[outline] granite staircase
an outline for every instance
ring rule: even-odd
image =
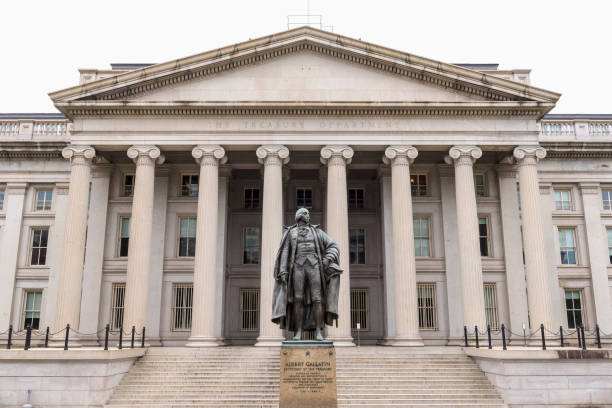
[[[145,356],[138,361],[116,389],[106,406],[110,408],[133,407],[277,407],[279,387],[279,348],[233,347],[221,347],[214,349],[150,348]],[[373,347],[337,348],[337,374],[338,406],[343,407],[504,407],[503,402],[485,376],[471,359],[463,354],[460,348],[444,347],[411,349],[407,348]]]

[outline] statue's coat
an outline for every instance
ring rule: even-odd
[[[275,286],[273,294],[272,317],[273,322],[280,325],[280,328],[292,331],[297,330],[292,320],[294,296],[293,291],[293,273],[294,263],[297,246],[297,224],[284,229],[279,250],[277,254],[274,269]],[[326,325],[332,325],[334,320],[338,320],[338,299],[340,280],[340,275],[342,271],[339,266],[339,249],[337,245],[325,232],[315,225],[307,225],[312,231],[315,241],[315,246],[321,278],[322,294],[325,313],[325,321]],[[316,328],[308,286],[306,284],[304,300],[304,311],[305,317],[303,326],[304,330],[310,330]],[[329,260],[329,266],[325,270],[323,259]],[[286,274],[286,285],[281,281],[282,274]]]

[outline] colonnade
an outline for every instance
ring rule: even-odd
[[[388,343],[398,346],[423,346],[419,331],[410,170],[410,166],[419,153],[414,146],[387,146],[382,159],[384,163],[391,166],[392,219],[395,322],[396,334]],[[193,293],[193,321],[188,346],[203,347],[220,345],[214,326],[216,309],[223,306],[215,304],[217,253],[217,222],[219,165],[227,161],[224,148],[217,145],[197,145],[191,153],[200,166]],[[136,163],[136,176],[132,210],[126,283],[124,327],[135,326],[139,329],[146,325],[148,278],[150,266],[155,166],[165,160],[158,146],[131,146],[126,153]],[[459,256],[463,318],[464,325],[486,327],[473,164],[483,154],[478,146],[452,146],[445,161],[454,165]],[[59,283],[56,329],[69,324],[78,330],[88,205],[88,192],[95,149],[89,146],[68,146],[62,154],[71,160],[71,173],[62,262]],[[531,320],[552,330],[553,320],[537,171],[536,161],[545,157],[545,150],[538,146],[519,146],[514,149],[513,156],[518,164],[527,286],[530,296],[528,306]],[[281,238],[283,221],[282,166],[289,161],[290,150],[284,145],[263,145],[256,150],[256,156],[264,168],[261,253],[260,328],[257,346],[278,345],[283,338],[281,330],[270,319],[274,283],[273,270],[277,248]],[[321,161],[327,168],[326,231],[338,244],[340,251],[340,266],[344,271],[341,277],[338,327],[329,327],[327,335],[339,346],[353,346],[350,323],[350,285],[347,191],[347,170],[354,153],[351,147],[343,145],[329,145],[320,149]]]

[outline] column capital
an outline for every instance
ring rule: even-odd
[[[496,166],[496,172],[499,178],[512,178],[516,179],[517,175],[517,170],[515,166],[510,164],[500,164]]]
[[[415,147],[407,145],[393,145],[386,148],[382,159],[385,164],[398,165],[408,165],[413,163],[415,158],[418,156],[418,151]]]
[[[354,153],[353,149],[349,146],[343,145],[327,145],[322,148],[320,152],[321,156],[321,163],[325,165],[337,165],[339,164],[346,165],[350,164]]]
[[[596,195],[600,194],[600,187],[599,183],[589,182],[585,182],[583,183],[579,183],[579,187],[583,195],[588,194],[596,194]]]
[[[449,149],[449,154],[444,159],[447,164],[464,165],[472,165],[476,160],[482,156],[482,150],[477,146],[469,146],[457,145],[459,146],[454,146]]]
[[[151,162],[151,164],[164,164],[165,158],[161,153],[160,149],[156,146],[152,145],[135,145],[130,147],[127,151],[128,157],[132,159],[134,163],[139,164],[139,159],[145,159]]]
[[[62,156],[67,159],[73,160],[74,159],[82,159],[78,161],[86,161],[90,163],[96,155],[95,149],[93,147],[85,145],[70,145],[65,147],[62,151]]]
[[[5,187],[5,193],[8,195],[24,195],[26,192],[27,187],[27,183],[23,182],[8,182]]]
[[[281,165],[289,163],[289,151],[287,147],[283,145],[263,145],[258,147],[256,151],[256,155],[260,164],[269,165]]]
[[[514,149],[513,154],[514,158],[518,161],[519,165],[530,164],[535,164],[541,159],[545,158],[547,153],[545,149],[538,145],[533,146],[518,146]]]
[[[227,162],[227,157],[225,154],[225,149],[218,145],[196,145],[192,150],[192,156],[195,158],[196,162],[202,166],[207,165],[213,165],[218,166],[219,164],[223,164]]]

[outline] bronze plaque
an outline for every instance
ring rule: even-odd
[[[279,408],[320,408],[337,407],[336,374],[336,359],[335,350],[331,342],[324,342],[324,344],[316,345],[309,342],[303,342],[299,345],[288,345],[284,342],[281,349],[280,368],[280,389]]]

